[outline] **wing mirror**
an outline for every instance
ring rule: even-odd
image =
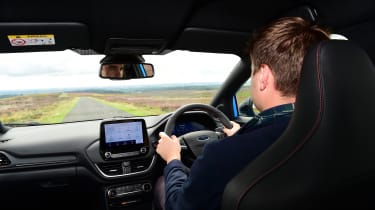
[[[249,117],[254,117],[255,115],[255,113],[253,107],[253,101],[251,97],[249,97],[245,99],[239,106],[239,111],[241,115]]]

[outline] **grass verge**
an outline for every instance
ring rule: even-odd
[[[5,113],[1,113],[0,118],[4,123],[24,123],[35,122],[44,124],[57,123],[61,123],[65,117],[74,107],[78,101],[79,97],[73,97],[71,98],[66,98],[50,104],[37,107],[36,106],[21,110],[17,111],[9,112]]]
[[[126,112],[134,116],[141,116],[158,115],[166,112],[162,110],[163,109],[157,107],[141,106],[127,103],[111,102],[101,99],[95,98],[91,98],[98,101],[102,103],[115,108]]]
[[[41,123],[61,123],[67,114],[74,108],[78,101],[79,97],[76,97],[71,100],[66,100],[61,102],[56,105],[51,105],[53,106],[49,107],[46,109],[47,113],[40,118],[39,119],[38,121]]]

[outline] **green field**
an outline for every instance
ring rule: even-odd
[[[24,95],[0,99],[0,120],[4,123],[28,123],[32,122],[45,123],[59,123],[63,121],[65,117],[74,107],[77,103],[80,97],[90,97],[102,103],[126,112],[134,116],[139,116],[158,115],[164,113],[171,112],[183,105],[190,103],[209,103],[216,92],[216,89],[192,89],[188,90],[184,89],[166,89],[135,93],[102,93],[86,92],[39,94]],[[239,103],[249,96],[249,88],[245,87],[238,92],[237,98]]]
[[[74,107],[78,100],[78,97],[71,96],[67,94],[63,93],[57,93],[53,94],[37,94],[0,99],[0,120],[5,123],[27,123],[31,122],[46,123],[54,123],[61,122],[64,118],[71,110]]]
[[[138,106],[134,104],[125,103],[117,102],[113,102],[107,101],[103,99],[93,98],[94,99],[102,103],[115,108],[126,112],[134,116],[139,116],[158,115],[164,113],[165,113],[161,108],[157,107],[145,106],[147,105],[142,106]]]
[[[250,88],[249,86],[245,86],[243,87],[237,92],[236,96],[238,104],[239,104],[244,101],[244,100],[250,96]]]

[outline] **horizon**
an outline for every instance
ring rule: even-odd
[[[192,88],[196,88],[200,86],[209,87],[217,87],[222,84],[218,82],[198,82],[196,83],[179,83],[157,84],[151,84],[146,86],[144,85],[123,85],[103,87],[97,87],[93,86],[89,87],[77,87],[55,88],[48,88],[30,89],[8,90],[0,90],[0,98],[9,97],[20,95],[29,94],[41,94],[65,92],[79,92],[83,91],[92,92],[120,92],[124,93],[128,92],[132,92],[135,90],[163,89],[178,88],[186,88],[187,86]]]

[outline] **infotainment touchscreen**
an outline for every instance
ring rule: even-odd
[[[147,131],[144,120],[142,119],[127,119],[125,120],[110,120],[102,121],[100,128],[100,151],[103,157],[106,159],[122,158],[134,156],[143,155],[148,152],[149,145]]]
[[[139,122],[125,122],[119,123],[105,124],[104,126],[105,134],[105,138],[106,144],[110,147],[114,147],[119,145],[136,144],[143,144],[142,122],[138,121]]]

